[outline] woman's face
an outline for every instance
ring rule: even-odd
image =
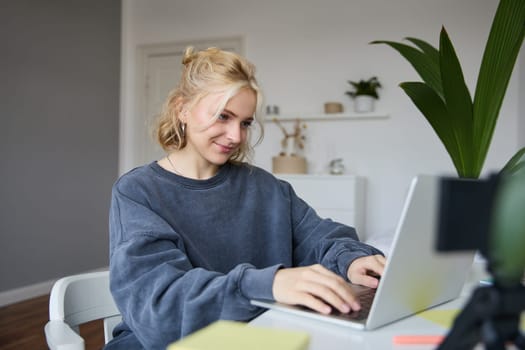
[[[199,162],[203,161],[202,165],[212,165],[219,166],[227,162],[231,157],[247,140],[248,129],[252,123],[256,107],[256,93],[250,89],[242,89],[228,101],[225,107],[220,113],[218,119],[210,124],[224,95],[217,94],[209,95],[204,98],[189,111],[189,118],[185,119],[186,125],[187,151],[193,152]]]

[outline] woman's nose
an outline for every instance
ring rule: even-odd
[[[241,126],[236,123],[232,123],[228,128],[227,133],[227,139],[234,143],[239,143],[241,139],[241,132],[242,134]]]

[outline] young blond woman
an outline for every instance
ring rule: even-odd
[[[110,288],[124,320],[114,331],[115,338],[107,345],[106,349],[164,349],[170,343],[219,319],[243,321],[251,320],[265,310],[249,304],[251,299],[257,298],[307,306],[322,313],[329,313],[333,308],[343,313],[361,308],[346,281],[377,288],[377,276],[382,274],[385,261],[380,251],[359,241],[353,228],[318,216],[310,206],[297,196],[290,185],[267,172],[246,162],[251,151],[250,130],[255,122],[263,129],[257,116],[262,100],[253,65],[239,55],[213,48],[198,52],[189,47],[184,54],[182,78],[176,89],[169,96],[158,121],[157,140],[166,152],[164,158],[132,170],[114,184],[110,214]]]

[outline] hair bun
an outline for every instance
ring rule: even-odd
[[[185,50],[182,61],[183,66],[184,65],[186,65],[192,61],[197,55],[193,46],[188,46]]]

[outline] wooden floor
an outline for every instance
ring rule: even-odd
[[[22,349],[41,350],[48,349],[45,339],[44,332],[44,326],[48,320],[48,309],[49,295],[46,295],[0,308],[0,350],[18,350]],[[101,349],[104,343],[103,328],[102,321],[93,321],[80,327],[80,335],[85,339],[86,349]]]

